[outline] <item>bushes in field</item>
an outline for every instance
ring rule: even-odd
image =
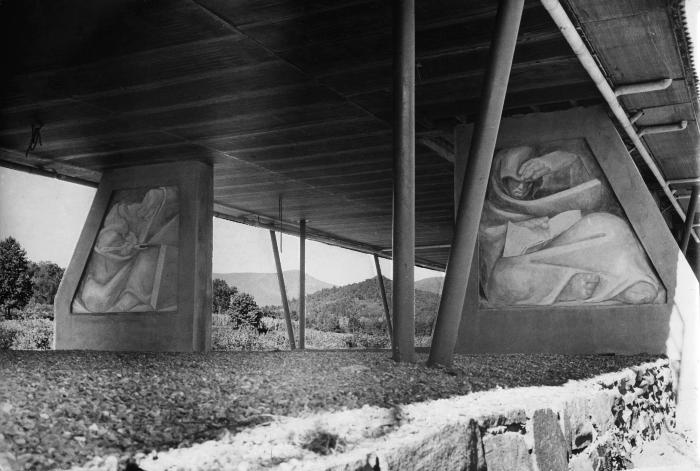
[[[52,348],[53,340],[53,323],[50,319],[40,318],[25,318],[21,319],[0,321],[0,350],[6,349],[21,350],[47,350]]]
[[[226,324],[222,323],[215,317],[212,333],[212,346],[214,350],[264,350],[285,350],[289,349],[286,326],[284,319],[263,317],[261,323],[266,329],[264,333],[258,332],[258,330],[249,326],[234,328],[230,322]],[[341,333],[320,331],[312,328],[306,328],[306,348],[313,349],[332,350],[336,349],[361,348],[391,348],[390,342],[386,334],[376,335],[364,333]],[[431,337],[419,335],[416,339],[416,346],[429,346]],[[293,320],[293,327],[298,345],[298,322]]]
[[[241,292],[234,286],[230,287],[224,279],[213,279],[213,313],[218,315],[225,314],[230,318],[230,323],[234,328],[251,327],[262,333],[265,329],[264,325],[261,322],[263,316],[263,312],[249,293]]]

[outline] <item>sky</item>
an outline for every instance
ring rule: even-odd
[[[86,218],[96,189],[0,167],[0,240],[10,236],[18,240],[32,261],[52,261],[65,268],[69,262]],[[274,273],[275,267],[268,230],[214,218],[213,243],[213,273],[246,272]],[[320,280],[337,285],[343,285],[374,277],[376,273],[372,256],[307,240],[306,249],[306,269],[308,274]],[[284,234],[282,238],[280,255],[283,270],[299,269],[299,237]],[[443,273],[416,267],[416,279],[442,275]],[[391,261],[381,259],[382,275],[392,278]]]

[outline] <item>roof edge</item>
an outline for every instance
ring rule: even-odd
[[[687,8],[687,0],[673,0],[670,4],[670,14],[674,33],[685,72],[684,76],[689,89],[692,94],[692,102],[696,117],[700,112],[700,104],[698,101],[699,92],[698,91],[698,76],[695,61],[693,56],[694,46],[693,41],[688,23]]]

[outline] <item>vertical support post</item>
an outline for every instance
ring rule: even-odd
[[[277,274],[278,281],[284,313],[290,348],[292,351],[296,348],[292,322],[291,317],[283,274],[275,232],[276,231],[270,230],[270,234]]]
[[[681,250],[685,256],[686,254],[690,237],[693,230],[693,225],[697,208],[698,198],[700,195],[700,184],[693,186],[691,196],[686,213],[686,218],[680,246]]]
[[[393,331],[390,312],[389,309],[386,292],[382,274],[378,256],[375,254],[373,255],[377,274],[378,286],[382,300],[386,321],[387,328],[387,332],[389,336],[391,343],[393,352],[394,346],[394,340]]]
[[[484,200],[497,137],[524,4],[524,0],[501,0],[496,18],[496,25],[491,46],[489,64],[485,77],[479,113],[475,126],[466,170],[458,206],[454,233],[439,310],[433,335],[428,364],[450,365],[457,337],[462,314]]]
[[[305,249],[306,227],[306,220],[302,219],[300,222],[300,257],[299,302],[298,312],[299,318],[299,348],[303,350],[305,347],[305,280],[306,276],[305,267]]]
[[[394,331],[393,360],[410,362],[415,361],[415,347],[414,342],[415,330],[414,279],[415,251],[415,0],[393,0],[394,15],[393,36],[394,41],[393,80],[393,230],[392,252],[393,260],[393,327]]]

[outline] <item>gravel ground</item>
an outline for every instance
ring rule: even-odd
[[[40,470],[68,467],[83,463],[95,455],[119,454],[123,463],[135,453],[181,446],[216,438],[226,430],[233,432],[268,421],[271,416],[298,416],[317,411],[360,407],[366,404],[386,407],[496,388],[562,384],[570,379],[581,379],[658,359],[652,355],[618,356],[510,355],[457,355],[451,370],[427,368],[422,364],[395,364],[387,351],[330,351],[187,354],[82,352],[34,352],[0,351],[0,451],[12,451],[23,469]],[[418,359],[424,363],[428,355],[421,352]]]

